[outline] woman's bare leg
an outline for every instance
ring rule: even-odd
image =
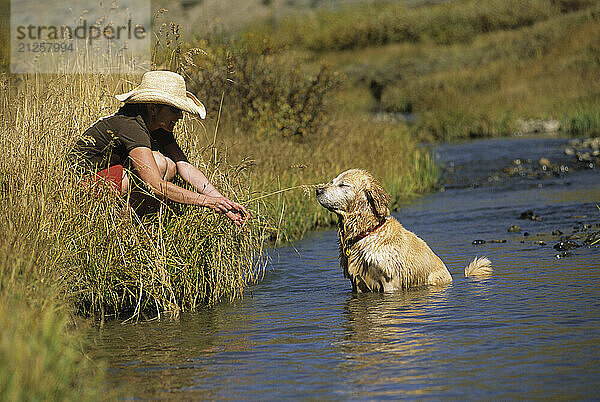
[[[129,195],[129,204],[138,214],[142,215],[158,211],[160,204],[160,200],[150,194],[142,188],[136,188],[136,186],[132,186],[129,175],[124,170],[122,180],[121,195],[125,197]],[[161,176],[164,180],[171,181],[175,176],[177,172],[176,164],[169,158],[157,151],[153,151],[153,155],[159,169]]]

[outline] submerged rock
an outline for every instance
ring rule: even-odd
[[[562,241],[554,245],[553,248],[557,250],[558,251],[564,251],[580,247],[580,245],[574,241],[566,240],[567,241]]]
[[[500,244],[505,243],[508,241],[503,239],[497,240],[491,240],[475,239],[477,240],[473,240],[472,243],[474,245],[480,245],[488,243]]]
[[[524,220],[541,221],[541,217],[537,215],[536,216],[532,210],[528,210],[521,213],[519,219]]]
[[[516,233],[521,231],[521,228],[517,225],[512,225],[508,230],[509,233]]]
[[[596,137],[592,138],[576,139],[569,142],[570,147],[578,149],[589,149],[593,151],[599,151],[600,149],[600,137]]]
[[[565,148],[565,154],[569,156],[574,156],[579,165],[588,169],[594,169],[595,167],[600,165],[600,136],[595,138],[579,139],[570,141],[569,146]]]
[[[567,257],[572,256],[572,253],[567,251],[565,251],[556,255],[556,259],[557,257],[558,259]]]
[[[541,180],[550,177],[561,177],[565,175],[569,172],[569,166],[557,163],[553,164],[548,158],[542,157],[535,164],[532,160],[518,159],[514,159],[511,165],[502,168],[502,173],[508,177],[520,177]]]

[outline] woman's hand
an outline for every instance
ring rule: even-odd
[[[233,207],[233,203],[225,197],[214,197],[206,195],[202,195],[201,205],[209,208],[213,210],[218,213],[223,214],[229,212]]]
[[[224,214],[238,226],[243,226],[249,217],[249,214],[245,207],[224,197],[214,197],[203,195],[204,199],[202,205],[212,209],[217,213]]]
[[[227,212],[226,215],[237,225],[241,227],[245,224],[250,215],[243,205],[233,202],[232,203],[234,208]]]

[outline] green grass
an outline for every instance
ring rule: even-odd
[[[597,111],[600,110],[600,99],[596,99],[596,105],[592,104],[574,105],[573,110],[564,117],[562,123],[566,133],[570,135],[577,136],[587,135],[592,136],[600,136],[600,113]]]
[[[11,287],[9,296],[7,289],[3,289],[3,295],[0,301],[0,384],[0,393],[5,400],[67,400],[109,400],[114,392],[107,393],[101,390],[104,375],[103,365],[89,360],[85,355],[86,346],[75,331],[70,327],[68,313],[50,297],[36,293],[32,295],[29,291]],[[38,281],[27,280],[27,285],[31,286]],[[38,293],[45,286],[37,285]],[[19,280],[27,279],[19,276]]]
[[[476,35],[469,43],[437,44],[432,42],[395,44],[377,47],[324,54],[321,58],[348,75],[345,90],[353,99],[366,98],[371,102],[360,101],[364,107],[389,113],[410,112],[416,114],[417,122],[411,129],[414,135],[426,140],[446,140],[489,136],[510,135],[517,131],[517,120],[522,119],[552,119],[561,121],[563,133],[574,135],[599,135],[598,117],[600,113],[600,85],[597,78],[600,74],[599,52],[600,2],[582,10],[550,16],[532,25],[506,31],[497,31]],[[373,84],[380,89],[378,95],[372,90]]]
[[[566,12],[570,12],[593,4],[595,1],[493,0],[461,0],[435,5],[408,8],[402,4],[385,2],[354,5],[330,11],[290,17],[273,29],[273,35],[282,46],[301,47],[318,52],[322,52],[370,47],[403,42],[431,42],[442,45],[458,43],[470,43],[477,35],[497,31],[518,29]]]

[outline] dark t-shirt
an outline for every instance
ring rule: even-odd
[[[167,145],[175,142],[173,134],[161,129],[149,133],[143,118],[139,115],[128,115],[117,112],[113,115],[101,118],[84,132],[83,136],[76,144],[71,154],[77,165],[87,170],[98,171],[114,165],[122,165],[127,168],[131,168],[129,156],[130,151],[138,147],[147,147],[154,151],[160,151]]]

